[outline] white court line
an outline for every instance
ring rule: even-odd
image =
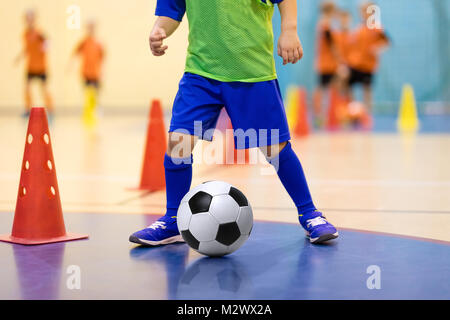
[[[372,180],[344,179],[309,179],[308,181],[310,185],[327,186],[363,187],[450,187],[450,181],[429,181],[407,180],[384,180],[376,179]],[[89,174],[62,174],[57,176],[60,181],[79,182],[104,182],[127,183],[133,183],[139,180],[139,176],[113,175]],[[0,181],[19,181],[19,174],[15,173],[0,173]],[[233,178],[234,181],[239,181],[248,182],[248,178]]]
[[[135,176],[106,175],[84,174],[58,174],[57,176],[59,181],[80,182],[106,182],[129,183],[135,183],[139,181],[139,177]],[[0,181],[18,181],[20,176],[19,174],[5,173],[0,173]]]
[[[450,181],[435,181],[401,180],[384,180],[376,179],[372,180],[344,179],[308,179],[308,184],[311,185],[321,186],[344,187],[420,187],[450,187]],[[239,181],[243,183],[248,183],[248,179],[237,178],[233,178],[233,181]],[[262,179],[258,179],[258,184],[260,184]]]
[[[403,180],[345,180],[347,179],[339,180],[329,180],[311,179],[311,184],[319,185],[338,186],[349,186],[372,187],[450,187],[450,181],[425,181]]]

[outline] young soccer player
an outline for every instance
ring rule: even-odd
[[[338,52],[334,31],[332,29],[332,23],[337,11],[335,4],[331,1],[324,1],[320,7],[321,15],[318,24],[317,31],[316,66],[316,70],[318,74],[318,85],[314,93],[314,103],[315,119],[319,127],[323,122],[322,108],[323,96],[334,83],[337,70],[339,65]]]
[[[92,20],[87,23],[87,33],[84,39],[78,44],[73,53],[72,59],[78,56],[81,58],[81,74],[85,88],[85,101],[83,111],[83,118],[85,122],[90,123],[95,121],[96,115],[95,113],[97,105],[98,90],[100,89],[102,64],[104,59],[104,51],[103,47],[96,37],[96,22]]]
[[[352,36],[352,49],[349,54],[350,77],[349,82],[350,86],[353,87],[360,83],[363,87],[364,103],[370,114],[372,110],[372,88],[373,76],[376,72],[379,62],[379,56],[382,50],[386,48],[390,42],[386,34],[381,27],[373,26],[369,26],[368,22],[371,16],[371,13],[369,9],[373,4],[372,2],[366,2],[361,6],[360,11],[362,19],[362,23],[357,29]]]
[[[349,87],[348,83],[350,74],[349,69],[349,57],[351,50],[351,16],[350,12],[344,10],[340,10],[338,14],[340,25],[340,29],[335,31],[335,39],[337,51],[338,52],[339,64],[336,74],[337,81],[337,85],[339,90],[344,96],[349,97]]]
[[[52,98],[47,86],[47,64],[46,59],[47,43],[44,35],[36,28],[36,12],[33,10],[28,10],[25,15],[26,30],[23,37],[24,43],[23,49],[14,62],[18,64],[22,59],[26,59],[26,71],[27,69],[25,85],[25,108],[24,116],[28,116],[33,105],[31,86],[33,80],[39,81],[40,87],[44,100],[45,105],[50,116],[53,112]]]
[[[176,222],[177,210],[184,195],[189,191],[192,178],[192,151],[198,138],[210,140],[210,136],[203,134],[215,126],[221,109],[225,106],[235,130],[279,130],[278,138],[273,141],[270,135],[266,138],[258,136],[255,141],[246,141],[244,148],[259,147],[269,160],[277,169],[278,176],[298,209],[300,224],[305,228],[312,243],[319,243],[338,237],[338,232],[314,206],[302,167],[290,144],[290,135],[277,78],[273,53],[272,15],[277,2],[281,15],[281,33],[278,43],[278,53],[283,59],[283,64],[296,63],[302,58],[303,51],[297,32],[297,0],[240,0],[238,6],[235,0],[158,0],[156,12],[158,17],[150,36],[150,49],[155,56],[163,56],[168,48],[163,41],[175,32],[186,12],[189,23],[189,45],[185,73],[181,80],[178,93],[175,99],[170,129],[168,151],[164,159],[166,184],[167,214],[149,227],[130,236],[130,241],[144,245],[159,245],[182,241]],[[202,124],[202,133],[196,130],[195,121]]]

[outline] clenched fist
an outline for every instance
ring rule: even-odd
[[[303,56],[303,48],[296,30],[291,30],[287,31],[282,31],[278,43],[278,55],[283,58],[283,65],[290,63],[294,64],[298,62]]]
[[[163,40],[167,38],[167,37],[166,33],[164,29],[159,27],[155,27],[152,31],[150,35],[149,41],[150,49],[153,55],[156,56],[160,56],[164,55],[166,50],[168,49],[168,45],[163,45]]]

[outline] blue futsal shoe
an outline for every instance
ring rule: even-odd
[[[170,217],[164,216],[148,227],[135,233],[130,236],[129,241],[135,243],[146,246],[157,246],[170,244],[184,241],[178,229],[176,217]]]
[[[311,243],[316,244],[322,243],[329,240],[336,239],[339,235],[337,229],[330,223],[326,219],[320,211],[315,211],[305,215],[299,215],[300,223],[306,231],[306,235],[310,240]]]

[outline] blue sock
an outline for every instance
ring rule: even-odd
[[[316,210],[309,189],[303,169],[299,160],[292,148],[290,141],[276,158],[272,158],[269,162],[277,168],[278,166],[278,175],[283,185],[296,205],[300,216],[310,213]]]
[[[167,208],[166,217],[170,217],[177,216],[177,212],[182,199],[186,195],[190,189],[192,178],[192,169],[193,157],[182,159],[173,159],[166,154],[164,161],[165,172],[166,188]]]

